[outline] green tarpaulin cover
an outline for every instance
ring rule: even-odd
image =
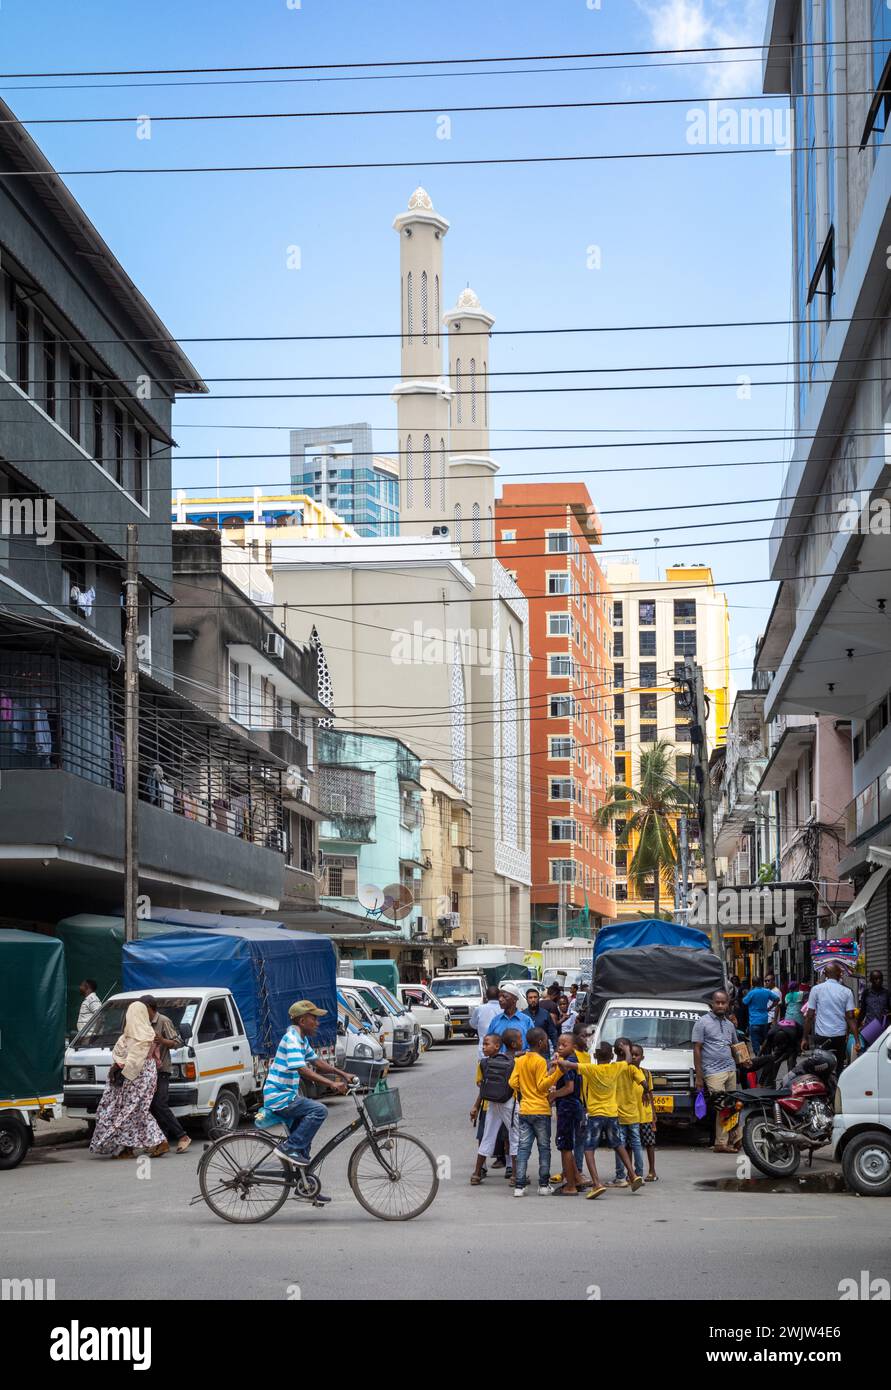
[[[65,1037],[65,961],[62,943],[54,937],[8,929],[0,929],[0,1101],[45,1099],[62,1092]]]
[[[70,1032],[74,1031],[82,998],[79,992],[79,983],[86,978],[96,979],[99,999],[122,989],[122,953],[124,941],[124,923],[122,917],[88,914],[79,914],[58,922],[55,932],[64,947],[68,984],[66,1029]],[[139,922],[139,939],[146,939],[152,936],[178,930],[175,926],[143,920]]]

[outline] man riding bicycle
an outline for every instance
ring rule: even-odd
[[[310,1162],[310,1146],[327,1113],[324,1104],[300,1095],[301,1079],[325,1086],[339,1094],[346,1094],[348,1084],[357,1079],[318,1056],[310,1042],[326,1012],[305,999],[291,1004],[288,1012],[292,1022],[282,1038],[266,1078],[263,1093],[263,1107],[287,1125],[290,1135],[277,1147],[281,1157],[297,1167],[307,1167]],[[341,1080],[331,1080],[332,1075]]]

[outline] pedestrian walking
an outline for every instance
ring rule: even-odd
[[[621,1145],[632,1157],[634,1174],[642,1179],[644,1166],[640,1132],[640,1099],[645,1080],[641,1071],[632,1064],[623,1068],[617,1076],[617,1118]],[[622,1036],[616,1040],[613,1049],[616,1062],[633,1058],[631,1039]],[[624,1166],[617,1153],[615,1163],[615,1175],[611,1185],[621,1187],[628,1186]]]
[[[86,978],[80,982],[78,989],[82,1001],[79,1007],[76,1025],[77,1033],[81,1030],[101,1007],[101,1003],[97,991],[97,982],[91,978]]]
[[[853,1035],[855,1055],[860,1049],[860,1039],[852,992],[841,983],[842,970],[838,963],[833,961],[825,969],[825,980],[811,988],[805,1020],[802,1045],[805,1050],[810,1046],[812,1037],[816,1047],[832,1051],[836,1058],[836,1070],[838,1075],[845,1065],[848,1035]]]
[[[795,1023],[803,1028],[804,1020],[803,1007],[806,996],[806,990],[796,981],[790,979],[787,991],[784,996],[784,1012],[783,1016],[785,1021]]]
[[[630,1048],[621,1062],[613,1061],[613,1050],[609,1044],[604,1043],[597,1048],[594,1062],[561,1057],[558,1064],[563,1069],[577,1068],[581,1076],[583,1097],[587,1120],[585,1157],[592,1183],[591,1190],[585,1195],[588,1200],[599,1197],[606,1189],[600,1179],[596,1165],[596,1151],[602,1139],[613,1152],[619,1152],[625,1167],[632,1193],[636,1193],[642,1185],[642,1179],[635,1174],[630,1157],[619,1136],[617,1087],[619,1074],[629,1066]]]
[[[717,1096],[735,1087],[737,1078],[736,1064],[731,1048],[737,1040],[737,1030],[728,1016],[729,1002],[728,995],[723,991],[717,991],[711,996],[709,1012],[700,1016],[693,1025],[692,1033],[695,1075],[695,1084],[698,1090]],[[742,1140],[729,1144],[722,1136],[720,1116],[716,1108],[714,1152],[736,1152]]]
[[[532,1028],[525,1037],[526,1050],[517,1056],[510,1082],[512,1088],[519,1095],[520,1133],[514,1173],[514,1196],[524,1196],[527,1179],[527,1167],[534,1143],[538,1151],[538,1195],[552,1195],[553,1190],[550,1183],[551,1111],[550,1089],[563,1077],[558,1066],[549,1072],[547,1061],[548,1039],[544,1029]]]
[[[562,1160],[562,1181],[556,1189],[556,1196],[575,1195],[590,1184],[585,1181],[583,1168],[584,1140],[586,1124],[585,1110],[581,1100],[581,1079],[577,1068],[565,1071],[553,1089],[552,1097],[555,1103],[556,1125],[556,1145]],[[572,1034],[563,1033],[557,1040],[557,1057],[568,1057],[578,1059]],[[577,1161],[576,1154],[581,1144],[582,1162]]]
[[[520,1032],[524,1050],[526,1036],[533,1027],[532,1020],[527,1011],[520,1011],[518,996],[510,990],[500,989],[498,997],[500,1009],[489,1022],[488,1031],[502,1036],[506,1030],[512,1029]]]
[[[536,986],[526,990],[527,1007],[523,1012],[530,1017],[532,1027],[543,1029],[547,1034],[549,1046],[551,1050],[555,1047],[559,1035],[555,1018],[550,1011],[542,1006],[540,993]]]
[[[771,1005],[775,1005],[777,994],[773,989],[768,987],[762,977],[757,977],[753,987],[742,1000],[748,1009],[749,1035],[752,1051],[756,1053],[760,1052],[769,1024],[769,1010]]]
[[[868,1024],[876,1022],[879,1026],[879,1031],[883,1031],[891,1019],[891,993],[884,985],[883,971],[877,970],[870,973],[869,980],[860,997],[858,1017],[858,1025],[861,1033]]]
[[[632,1062],[643,1074],[646,1079],[638,1094],[640,1137],[641,1148],[646,1152],[648,1169],[644,1182],[658,1182],[656,1171],[656,1143],[657,1121],[654,1102],[652,1073],[643,1066],[645,1054],[641,1044],[632,1044],[631,1053]]]
[[[144,996],[141,1002],[145,1004],[156,1039],[157,1084],[151,1106],[151,1112],[161,1129],[168,1144],[175,1143],[175,1152],[183,1154],[190,1146],[192,1141],[169,1105],[169,1088],[172,1069],[170,1050],[185,1045],[169,1017],[159,1012],[156,1000],[150,996]]]
[[[96,1115],[96,1123],[89,1150],[96,1155],[122,1159],[133,1158],[137,1150],[147,1151],[153,1157],[167,1151],[167,1140],[150,1110],[157,1083],[158,1073],[155,1058],[155,1036],[146,1006],[135,1000],[127,1009],[123,1031],[112,1049],[112,1063]]]
[[[489,1033],[483,1040],[483,1055],[479,1064],[478,1097],[470,1112],[471,1122],[476,1125],[480,1116],[484,1116],[484,1128],[479,1144],[475,1168],[470,1180],[471,1185],[478,1186],[486,1172],[486,1159],[493,1157],[496,1151],[496,1142],[503,1126],[507,1127],[509,1137],[507,1150],[515,1163],[519,1140],[519,1119],[516,1096],[510,1084],[514,1063],[513,1055],[502,1051],[502,1037]]]
[[[483,1054],[483,1043],[493,1019],[501,1010],[498,986],[487,986],[485,1001],[481,1004],[476,1006],[470,1011],[469,1022],[476,1029],[478,1036],[478,1054],[481,1058]]]

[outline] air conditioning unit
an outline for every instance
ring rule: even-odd
[[[283,635],[278,633],[268,633],[264,635],[263,650],[266,655],[279,659],[283,659],[285,648],[285,640]]]
[[[450,916],[444,915],[437,918],[437,926],[442,929],[450,928]]]
[[[432,536],[447,539],[450,533],[448,525],[437,525],[432,528]]]
[[[734,875],[736,884],[741,885],[747,885],[751,883],[751,873],[750,862],[748,854],[740,853],[735,856]]]

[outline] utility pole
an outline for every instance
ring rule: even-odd
[[[138,737],[139,703],[138,616],[138,530],[136,524],[127,524],[127,568],[125,586],[125,779],[124,783],[125,807],[124,888],[125,941],[136,941],[138,932],[137,909],[139,882],[138,849]]]
[[[677,875],[678,890],[676,904],[676,916],[679,924],[686,924],[688,911],[689,851],[686,814],[682,814],[679,818],[678,827],[678,838],[679,860]]]
[[[706,710],[703,671],[698,663],[688,658],[686,662],[686,678],[690,683],[693,696],[693,722],[696,732],[693,737],[693,744],[696,761],[696,779],[698,787],[698,812],[706,876],[707,900],[711,898],[710,889],[714,883],[717,892],[717,877],[715,863],[712,801],[708,766],[709,756],[707,742]],[[716,915],[715,920],[711,925],[711,939],[714,952],[723,961],[723,932]]]

